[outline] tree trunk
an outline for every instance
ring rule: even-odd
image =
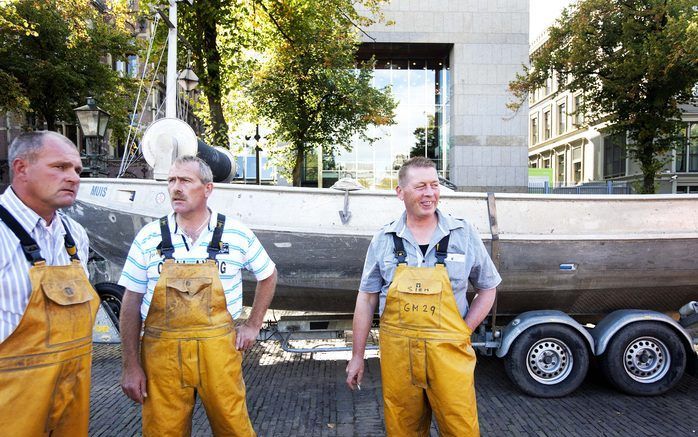
[[[55,127],[55,123],[56,117],[54,117],[51,113],[50,115],[44,114],[43,118],[46,123],[46,130],[53,131],[54,131]],[[40,125],[37,120],[36,125],[34,128],[40,128]],[[36,119],[39,120],[39,117]]]
[[[292,174],[293,186],[301,187],[301,173],[304,157],[304,148],[301,143],[301,145],[294,145],[295,151],[295,161]],[[317,170],[320,171],[320,169]]]
[[[655,182],[654,172],[645,172],[643,176],[643,183],[642,194],[654,194],[655,192],[655,186],[654,182]]]
[[[221,57],[217,43],[217,21],[215,15],[215,5],[207,2],[196,2],[193,6],[197,24],[200,33],[201,45],[198,49],[200,61],[197,69],[203,73],[200,78],[201,83],[204,87],[208,102],[209,108],[211,137],[213,142],[212,146],[218,146],[229,148],[228,127],[224,115],[221,101],[222,97],[221,86]]]

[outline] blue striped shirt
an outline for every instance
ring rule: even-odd
[[[233,318],[238,318],[242,311],[242,269],[250,270],[258,281],[268,278],[274,271],[275,265],[252,231],[240,222],[227,216],[222,239],[224,250],[217,257],[219,276],[223,286],[228,310]],[[136,293],[144,293],[141,309],[141,317],[145,321],[164,257],[158,254],[157,247],[161,241],[159,220],[155,220],[142,228],[134,239],[122,272],[119,284]],[[173,255],[176,261],[186,263],[196,263],[208,259],[207,247],[211,239],[216,223],[217,212],[213,211],[207,229],[202,232],[197,241],[193,242],[177,227],[173,211],[168,217],[173,246],[175,250]]]
[[[4,341],[17,327],[28,304],[32,289],[28,273],[31,265],[26,259],[16,236],[4,223],[0,222],[0,342]],[[65,231],[62,221],[66,222],[78,248],[78,255],[85,269],[88,256],[89,241],[86,233],[81,225],[59,212],[60,219],[55,219],[47,226],[45,220],[23,203],[17,196],[12,189],[8,188],[0,197],[0,204],[5,207],[35,240],[41,249],[41,255],[46,261],[47,265],[65,265],[70,264],[70,257],[66,251],[64,239]]]

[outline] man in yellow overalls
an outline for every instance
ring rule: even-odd
[[[84,264],[88,255],[88,237],[80,225],[58,212],[59,208],[72,205],[77,194],[82,166],[77,148],[69,139],[55,132],[40,131],[20,134],[9,147],[12,184],[0,198],[0,435],[13,437],[58,436],[82,437],[88,435],[92,334],[92,326],[100,300],[88,281]]]
[[[353,324],[354,338],[352,358],[347,367],[347,384],[352,389],[359,387],[363,376],[365,344],[376,306],[380,302],[380,339],[381,371],[385,421],[387,435],[397,437],[428,436],[433,412],[441,435],[446,436],[479,436],[479,431],[473,375],[476,359],[469,339],[473,329],[479,325],[491,309],[500,278],[476,230],[466,222],[446,216],[437,209],[439,197],[439,181],[434,162],[418,156],[407,161],[400,169],[397,195],[404,202],[405,212],[400,219],[386,226],[374,236],[368,250],[356,305]],[[465,297],[469,280],[475,286],[476,295],[469,308]]]
[[[177,159],[170,170],[168,180],[173,213],[147,225],[136,236],[119,281],[127,290],[121,312],[121,329],[123,353],[122,390],[133,400],[143,405],[143,433],[144,437],[187,436],[191,434],[192,416],[196,395],[202,399],[214,436],[255,436],[248,414],[241,366],[242,352],[253,345],[261,327],[264,315],[273,297],[276,280],[276,267],[250,229],[235,220],[210,210],[206,203],[213,190],[211,170],[206,163],[195,157],[185,156]],[[258,280],[254,303],[248,320],[236,328],[234,322],[242,310],[241,268],[249,269]],[[144,324],[143,340],[139,342],[142,320]]]

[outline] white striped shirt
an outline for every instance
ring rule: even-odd
[[[242,268],[252,272],[258,282],[267,278],[274,272],[275,265],[259,241],[250,229],[238,221],[227,216],[222,238],[223,250],[216,258],[219,274],[224,290],[228,311],[235,320],[242,313]],[[157,247],[161,242],[161,236],[159,220],[155,220],[142,228],[134,239],[118,283],[127,289],[137,293],[144,293],[141,309],[141,318],[145,320],[151,303],[154,290],[159,277],[164,257],[158,253]],[[217,213],[213,211],[207,229],[202,232],[197,241],[193,242],[178,228],[173,211],[168,217],[174,252],[173,256],[177,262],[193,264],[208,259],[207,248],[215,228]]]
[[[41,255],[46,261],[46,265],[69,265],[71,261],[65,247],[63,220],[66,222],[78,248],[78,255],[86,271],[89,243],[87,235],[83,227],[60,212],[54,218],[49,226],[40,216],[21,201],[9,186],[0,197],[0,202],[34,239],[41,249]],[[4,341],[17,327],[29,301],[32,289],[28,273],[31,264],[27,260],[15,235],[4,223],[0,221],[0,342]]]

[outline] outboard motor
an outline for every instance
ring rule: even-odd
[[[232,180],[236,171],[235,157],[226,149],[219,147],[212,147],[197,138],[193,130],[188,124],[181,120],[173,118],[163,118],[152,123],[145,132],[141,144],[142,152],[146,161],[153,169],[153,177],[157,180],[166,180],[170,167],[177,157],[187,155],[197,155],[206,162],[212,168],[214,182],[228,182]]]

